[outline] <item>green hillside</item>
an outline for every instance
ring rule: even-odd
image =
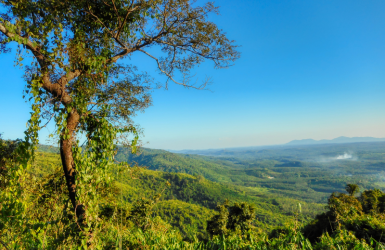
[[[200,175],[212,181],[223,182],[232,182],[229,174],[231,170],[231,167],[213,162],[209,162],[201,157],[197,157],[193,155],[183,155],[171,153],[163,150],[146,149],[146,148],[141,149],[139,154],[131,154],[129,149],[120,147],[115,158],[118,161],[123,162],[121,161],[136,163],[140,166],[144,166],[151,170],[157,170],[165,172],[184,173],[192,175]]]
[[[326,203],[330,193],[336,191],[343,193],[346,183],[358,183],[362,187],[366,189],[381,188],[384,178],[383,171],[385,167],[384,142],[375,142],[373,143],[360,143],[329,145],[296,146],[286,147],[272,147],[265,149],[252,150],[248,149],[209,151],[197,151],[208,155],[175,154],[162,150],[142,149],[140,154],[133,155],[126,149],[120,147],[116,157],[117,161],[125,161],[147,167],[148,169],[168,172],[187,173],[193,175],[201,175],[209,180],[227,185],[236,186],[240,191],[252,196],[261,196],[261,191],[271,199],[287,197],[312,203]],[[354,152],[351,159],[336,160],[337,156],[345,154],[347,152]]]
[[[256,226],[266,230],[270,229],[283,224],[291,219],[296,206],[301,203],[303,208],[304,218],[309,220],[319,213],[323,211],[323,205],[310,203],[283,197],[278,194],[272,196],[267,188],[243,187],[226,183],[220,183],[209,180],[200,175],[195,174],[195,176],[189,174],[149,170],[145,168],[138,168],[133,176],[129,173],[116,175],[117,180],[116,187],[120,190],[122,198],[128,205],[142,198],[150,198],[157,194],[161,194],[160,201],[156,206],[156,214],[179,230],[186,236],[200,231],[204,233],[205,227],[206,215],[214,213],[213,209],[219,204],[223,202],[227,199],[236,202],[248,202],[256,205]],[[153,162],[166,164],[171,161],[174,167],[180,164],[186,171],[193,171],[194,167],[201,163],[201,170],[215,166],[219,169],[221,165],[202,160],[178,155],[159,150],[145,150],[146,153],[135,157],[149,160],[146,162]],[[39,152],[34,168],[29,170],[38,176],[44,176],[52,172],[60,166],[60,158],[58,154],[51,153]],[[183,215],[190,214],[192,210],[204,211],[200,217],[193,218]],[[181,222],[184,218],[195,222],[194,224],[188,227]],[[174,213],[177,207],[187,211],[184,213]],[[228,168],[224,165],[223,169]]]
[[[341,169],[359,169],[358,163],[362,166],[373,166],[369,162],[376,163],[379,169],[383,159],[381,153],[366,145],[367,151],[362,150],[360,154],[360,160],[348,161],[331,162],[312,162],[305,159],[298,148],[279,152],[270,152],[264,151],[265,157],[251,160],[240,155],[229,157],[190,155],[171,153],[163,150],[141,149],[139,154],[132,154],[123,148],[119,148],[116,158],[118,162],[128,162],[133,166],[133,171],[122,174],[112,170],[116,178],[116,186],[120,195],[116,197],[130,208],[137,201],[143,199],[149,199],[160,194],[159,200],[154,207],[152,217],[158,216],[181,234],[183,239],[190,241],[197,237],[205,237],[206,221],[211,218],[217,205],[222,203],[227,199],[233,202],[247,202],[255,205],[255,218],[253,222],[254,226],[266,232],[270,231],[278,226],[283,226],[293,220],[300,203],[302,224],[309,222],[324,211],[325,201],[332,192],[338,191],[343,192],[347,183],[358,178],[360,186],[366,189],[376,187],[375,183],[370,182],[371,175],[340,175]],[[55,148],[41,147],[33,171],[38,176],[43,176],[60,165],[58,154],[43,151],[55,152]],[[320,148],[314,147],[311,155],[319,155]],[[291,153],[294,149],[293,158],[288,157],[287,152]],[[327,151],[323,153],[329,157]]]
[[[178,200],[163,200],[158,203],[155,208],[154,214],[158,216],[175,228],[177,228],[186,239],[191,239],[197,234],[204,234],[206,227],[206,221],[212,217],[214,211],[205,207],[185,202]]]
[[[290,190],[279,191],[279,183],[271,182],[272,188],[261,186],[242,186],[235,179],[245,175],[263,180],[285,179],[284,172],[280,178],[277,171],[272,171],[277,164],[296,173],[296,168],[307,168],[301,163],[293,162],[294,166],[282,166],[286,162],[277,160],[274,165],[261,170],[275,178],[271,179],[252,168],[242,167],[228,160],[205,157],[174,154],[162,151],[145,149],[143,155],[134,155],[132,159],[141,157],[155,163],[163,163],[154,166],[164,166],[175,161],[186,171],[192,171],[196,165],[201,171],[214,164],[218,168],[214,173],[220,176],[228,174],[230,181],[214,182],[199,174],[192,175],[184,173],[168,172],[133,166],[122,172],[122,166],[114,165],[109,171],[115,181],[110,188],[99,187],[99,191],[102,195],[96,206],[100,208],[99,218],[104,224],[102,239],[106,249],[115,249],[121,245],[130,249],[176,249],[351,249],[356,246],[360,249],[384,249],[382,235],[385,231],[383,224],[385,209],[385,193],[378,189],[366,190],[358,194],[360,185],[351,185],[347,187],[348,194],[340,193],[329,194],[328,203],[322,204],[305,202],[301,199],[290,198]],[[31,195],[25,200],[31,203],[26,207],[28,214],[35,221],[22,227],[30,228],[34,236],[43,226],[54,236],[56,231],[66,233],[69,228],[51,227],[40,222],[46,218],[57,218],[52,221],[58,225],[67,224],[76,228],[76,224],[69,224],[73,215],[66,204],[66,186],[61,170],[60,158],[57,153],[43,152],[45,150],[42,146],[33,165],[28,168],[28,177],[23,181]],[[6,226],[10,217],[5,216],[0,222],[0,230],[5,233],[9,231]],[[295,186],[301,177],[297,176],[291,184]],[[62,241],[52,237],[52,245]],[[333,182],[325,176],[325,185]],[[243,210],[248,204],[252,205],[250,210]],[[246,230],[242,229],[239,225],[246,225]],[[298,191],[292,195],[302,194]],[[243,174],[236,176],[237,171]],[[0,204],[0,209],[6,208]],[[13,213],[8,208],[7,213]],[[246,220],[248,215],[253,216]],[[44,238],[43,234],[37,237]]]

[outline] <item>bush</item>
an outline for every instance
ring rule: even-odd
[[[235,202],[233,205],[230,205],[228,199],[222,204],[217,206],[216,208],[219,213],[211,218],[207,223],[207,232],[211,235],[225,235],[231,232],[235,232],[239,234],[244,234],[252,229],[252,222],[255,216],[255,208],[250,204],[244,202],[240,203]]]

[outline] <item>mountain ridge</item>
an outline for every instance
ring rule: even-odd
[[[200,149],[191,149],[177,150],[163,149],[171,153],[184,154],[209,155],[211,153],[221,151],[232,151],[255,150],[261,150],[273,148],[278,148],[288,146],[312,145],[329,144],[339,144],[350,143],[373,142],[385,142],[385,138],[367,137],[349,137],[342,136],[332,139],[326,139],[316,140],[309,138],[307,139],[293,140],[289,142],[281,144],[267,145],[254,146],[238,147],[220,148]]]
[[[385,141],[385,138],[365,137],[349,137],[341,136],[330,140],[326,139],[318,140],[310,139],[294,140],[282,145],[308,145],[321,144],[340,143],[348,143],[367,142],[374,142]]]

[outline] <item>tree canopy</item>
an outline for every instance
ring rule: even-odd
[[[356,184],[347,184],[346,189],[347,192],[352,196],[356,193],[360,192],[359,191],[359,186]]]
[[[137,70],[135,61],[130,60],[134,53],[140,53],[147,56],[154,61],[159,73],[165,77],[164,87],[167,87],[170,81],[183,86],[202,89],[209,80],[205,80],[199,86],[192,83],[192,68],[206,60],[212,61],[215,68],[224,68],[230,66],[239,56],[233,41],[229,40],[221,29],[208,19],[211,13],[218,14],[218,9],[213,3],[209,2],[200,7],[195,1],[183,0],[71,0],[67,1],[55,0],[1,0],[0,29],[0,53],[8,53],[12,42],[18,42],[16,63],[24,69],[26,84],[25,97],[32,101],[32,114],[27,126],[24,155],[26,162],[33,157],[35,147],[38,143],[38,131],[46,125],[41,122],[55,121],[62,163],[70,200],[80,223],[90,225],[96,221],[91,208],[96,206],[98,198],[98,188],[107,185],[108,168],[113,162],[114,146],[119,136],[134,133],[136,139],[130,144],[135,148],[137,133],[131,118],[138,111],[142,111],[151,104],[150,92],[152,84],[157,83],[147,72]],[[31,64],[23,66],[23,60],[27,57],[31,57]],[[79,140],[86,138],[84,143]],[[88,232],[93,231],[88,227]]]

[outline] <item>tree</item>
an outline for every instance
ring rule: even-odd
[[[354,196],[354,194],[359,192],[359,186],[356,184],[347,184],[346,189],[345,187],[346,191],[350,194],[348,195]]]
[[[232,206],[227,199],[223,204],[217,206],[216,210],[218,211],[218,214],[213,216],[210,220],[207,221],[207,232],[211,235],[225,235],[230,232],[235,232],[243,234],[250,230],[253,226],[251,224],[255,216],[255,209],[252,205],[245,202],[239,203],[235,202]]]
[[[229,209],[229,201],[226,199],[223,203],[223,204],[217,206],[216,209],[218,212],[218,214],[213,216],[210,220],[207,221],[207,229],[206,227],[207,232],[211,235],[226,235],[228,230],[227,227],[228,220],[229,214],[228,207]]]
[[[360,199],[365,213],[376,212],[380,211],[384,213],[383,207],[384,209],[384,201],[385,195],[381,190],[377,189],[372,189],[374,190],[365,190],[361,195]]]
[[[239,203],[235,202],[232,206],[229,207],[230,212],[229,213],[229,219],[227,225],[228,230],[237,231],[244,233],[251,229],[252,227],[251,223],[254,219],[255,215],[255,209],[253,205],[243,202]]]
[[[360,197],[354,197],[354,195],[349,195],[341,193],[332,193],[328,200],[327,211],[316,216],[316,218],[303,228],[304,235],[312,242],[321,241],[325,233],[339,235],[335,233],[345,231],[345,230],[359,239],[365,240],[367,243],[374,242],[384,242],[383,236],[385,232],[385,227],[383,221],[383,210],[385,199],[385,195],[381,190],[375,189],[373,190],[366,190],[361,193]]]
[[[207,81],[198,86],[191,83],[192,76],[191,71],[194,67],[206,60],[213,61],[215,69],[229,67],[239,56],[235,46],[216,25],[208,20],[209,13],[218,13],[218,8],[211,2],[199,7],[195,1],[183,0],[68,0],[0,0],[1,5],[0,24],[0,53],[10,52],[9,43],[18,42],[16,62],[20,67],[24,67],[26,83],[26,95],[33,101],[31,118],[28,123],[24,156],[27,159],[33,158],[35,148],[38,143],[38,132],[43,126],[41,122],[55,119],[61,159],[67,185],[69,198],[80,222],[94,218],[87,215],[98,200],[98,189],[109,178],[104,178],[114,156],[114,144],[120,135],[137,134],[131,120],[133,115],[149,106],[151,102],[149,91],[154,80],[146,73],[138,73],[134,65],[123,64],[136,53],[141,53],[154,60],[160,74],[165,76],[165,88],[170,81],[185,87],[204,88]],[[26,53],[33,62],[27,66],[22,64]],[[82,150],[80,139],[86,138],[85,145],[86,150]],[[153,49],[159,49],[153,54],[149,51]],[[136,139],[131,144],[135,148]]]

